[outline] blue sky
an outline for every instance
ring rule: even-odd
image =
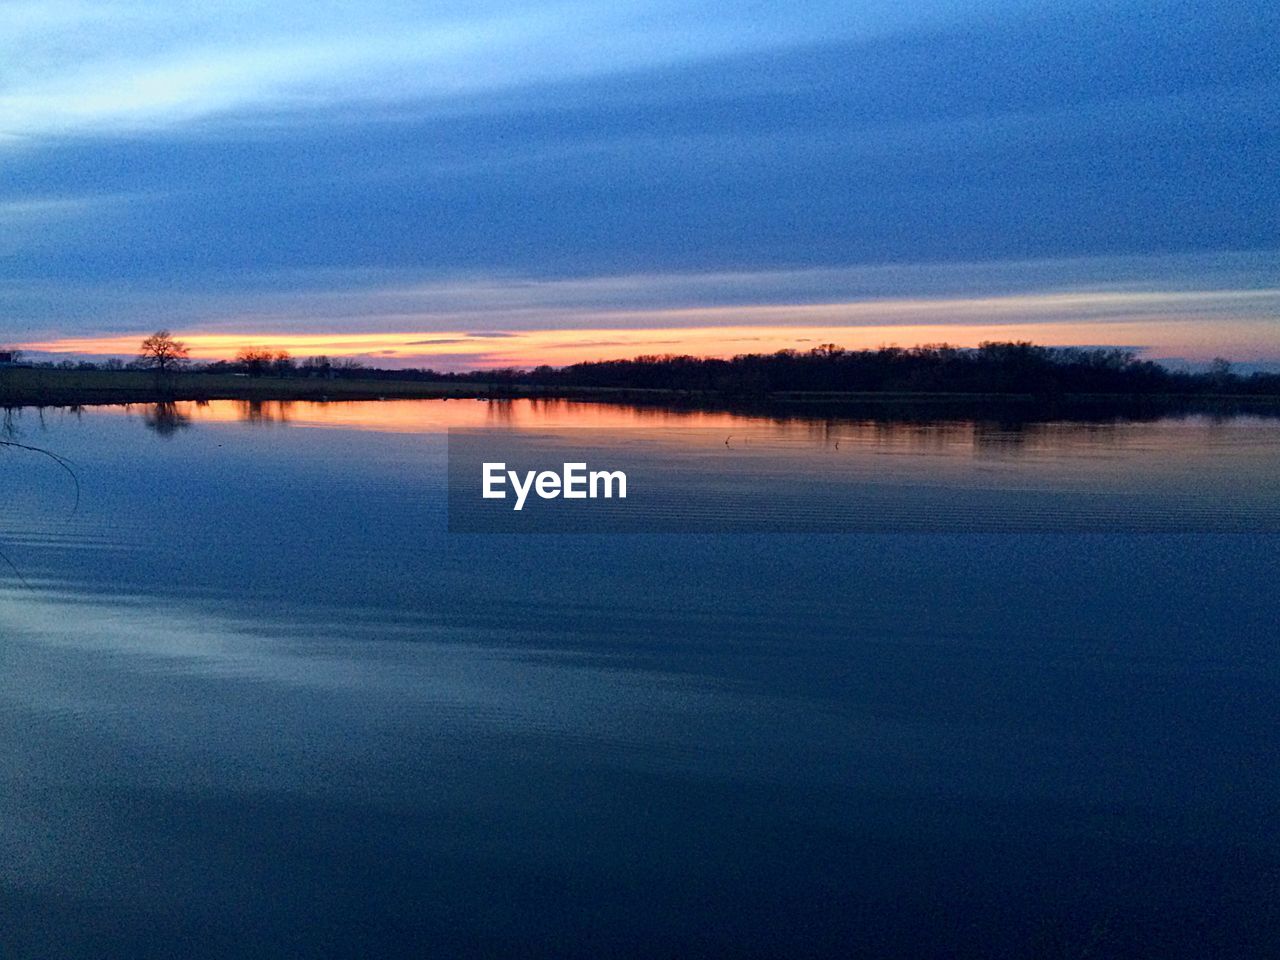
[[[987,308],[994,323],[1079,322],[1073,342],[1120,342],[1166,356],[1224,353],[1255,362],[1280,362],[1280,78],[1280,16],[1274,3],[913,3],[495,3],[56,3],[0,2],[0,341],[29,344],[132,335],[164,325],[188,335],[243,332],[246,338],[354,331],[439,334],[564,329],[645,329],[809,325],[875,328],[881,339],[908,344],[954,315],[960,340]]]

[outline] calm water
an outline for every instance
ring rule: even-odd
[[[35,455],[0,449],[0,547],[13,564],[0,583],[0,956],[77,958],[477,956],[1249,957],[1269,955],[1280,940],[1280,552],[1280,422],[1248,419],[1004,428],[979,425],[779,422],[583,405],[457,402],[107,409],[16,417],[16,439],[49,447],[75,462],[83,489],[76,513],[67,477]],[[870,488],[944,521],[980,498],[1071,508],[1067,532],[1027,520],[1000,532],[945,522],[856,533],[493,535],[446,533],[446,427],[635,430],[657,455],[695,462],[727,447],[761,452],[755,485],[822,490],[830,503]]]

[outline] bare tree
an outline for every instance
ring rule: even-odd
[[[276,357],[271,351],[261,348],[250,347],[239,350],[234,362],[241,367],[243,371],[254,377],[260,376],[267,372],[275,361]]]
[[[320,355],[307,358],[302,364],[302,368],[306,376],[328,378],[332,375],[333,364],[328,356]]]
[[[158,375],[175,370],[188,361],[189,349],[185,343],[174,339],[169,330],[160,330],[148,337],[142,342],[137,362],[140,367],[155,370]]]

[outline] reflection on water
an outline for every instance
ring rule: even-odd
[[[191,416],[175,402],[161,402],[153,404],[146,405],[142,420],[148,429],[163,437],[171,436],[180,430],[189,427],[192,422]]]
[[[904,419],[896,415],[856,419],[792,414],[769,417],[703,409],[615,405],[556,399],[457,399],[429,401],[366,401],[334,402],[213,400],[95,408],[95,414],[144,418],[145,423],[187,422],[271,424],[428,434],[467,428],[616,430],[648,428],[672,442],[696,430],[746,432],[748,437],[792,440],[832,446],[846,444],[958,451],[971,448],[975,455],[1019,450],[1089,452],[1105,446],[1139,449],[1165,456],[1216,457],[1215,445],[1227,441],[1270,446],[1280,434],[1280,417],[1187,415],[1140,421],[1119,418],[1090,421],[1023,419]],[[7,423],[21,411],[7,411]]]
[[[277,956],[1262,956],[1278,940],[1280,672],[1275,535],[448,536],[445,532],[445,428],[628,429],[694,457],[707,439],[842,477],[865,467],[953,486],[991,469],[1007,480],[1062,475],[1147,497],[1151,486],[1240,477],[1258,504],[1274,506],[1276,424],[1249,420],[1027,425],[780,420],[577,404],[456,401],[371,404],[177,404],[164,410],[111,408],[15,418],[17,435],[74,460],[85,491],[81,509],[69,517],[65,477],[43,460],[0,453],[6,504],[0,539],[28,580],[0,582],[0,952],[5,957],[172,957]]]

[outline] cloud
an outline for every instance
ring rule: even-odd
[[[777,350],[815,341],[854,346],[948,342],[973,345],[984,340],[1032,340],[1065,345],[1144,344],[1163,351],[1206,356],[1229,353],[1244,359],[1280,358],[1280,286],[1238,289],[1162,290],[1130,285],[1116,289],[1087,289],[862,299],[808,303],[662,305],[638,303],[625,309],[610,301],[564,308],[548,304],[512,313],[510,300],[485,308],[472,300],[469,312],[424,312],[369,316],[361,331],[340,316],[328,320],[303,303],[294,322],[276,322],[274,330],[263,329],[252,316],[230,317],[202,329],[178,328],[197,358],[225,357],[250,342],[300,355],[380,356],[404,365],[443,360],[457,365],[461,356],[479,357],[482,365],[560,363],[654,352],[729,354],[746,350]],[[127,335],[29,340],[19,344],[29,350],[75,354],[118,354],[132,352],[142,331]],[[465,324],[490,325],[497,315],[513,326],[500,337],[472,337]],[[534,295],[545,292],[542,284],[516,284]]]
[[[1255,290],[1280,286],[1272,260],[1278,199],[1280,11],[1262,0],[1196,4],[1157,0],[1058,11],[1023,2],[768,5],[739,1],[596,5],[495,2],[420,4],[83,4],[0,4],[0,139],[7,143],[0,195],[0,339],[40,341],[74,333],[127,332],[162,324],[209,331],[392,330],[474,338],[539,327],[598,329],[740,323],[873,325],[884,315],[933,323],[1029,319],[1196,322],[1220,333],[1275,319],[1274,305]]]
[[[519,335],[509,332],[469,332],[464,338],[446,339],[439,338],[411,341],[407,345],[434,345],[464,343],[473,342],[474,339],[495,339],[515,337]]]
[[[458,330],[469,340],[502,341],[527,329],[672,326],[743,322],[802,323],[817,317],[848,324],[876,323],[892,317],[931,322],[1034,319],[1107,320],[1160,315],[1171,321],[1232,319],[1269,323],[1280,313],[1280,258],[1273,250],[1253,253],[1143,257],[1104,257],[984,263],[911,264],[836,268],[687,272],[546,278],[497,274],[426,279],[415,271],[325,271],[247,276],[229,288],[198,289],[190,280],[149,284],[111,278],[100,281],[0,279],[0,339],[44,340],[66,328],[68,318],[75,318],[74,331],[95,332],[144,329],[159,320],[177,329],[283,332],[419,330],[434,343]]]
[[[534,83],[613,72],[816,39],[848,24],[838,3],[813,3],[802,14],[736,2],[653,6],[645,3],[487,2],[422,5],[394,2],[386,4],[273,2],[150,5],[106,1],[99,3],[7,3],[0,7],[0,56],[9,68],[0,101],[4,132],[26,137],[161,128],[228,112],[305,111],[326,103],[388,103],[419,97],[455,97]],[[906,15],[887,6],[864,19],[863,31],[931,20],[948,5],[934,1]]]

